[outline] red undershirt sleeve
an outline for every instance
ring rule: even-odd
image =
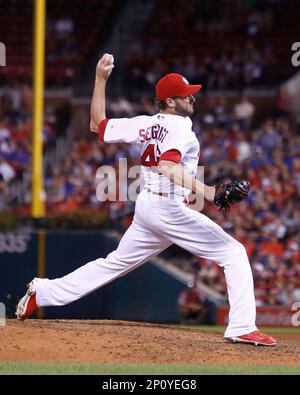
[[[165,152],[160,156],[159,160],[165,160],[172,161],[176,163],[180,163],[181,159],[181,154],[179,150],[175,149],[172,149]]]
[[[100,140],[103,141],[104,141],[104,136],[106,127],[109,120],[110,119],[105,118],[105,119],[101,121],[98,127],[98,135]]]

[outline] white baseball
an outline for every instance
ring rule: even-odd
[[[107,59],[106,60],[107,64],[113,64],[114,63],[114,59],[113,55],[108,54]]]

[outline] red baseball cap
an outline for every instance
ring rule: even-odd
[[[156,96],[157,99],[164,100],[171,97],[179,96],[183,97],[192,95],[200,91],[203,85],[190,85],[184,76],[176,73],[172,73],[166,75],[159,80],[155,86]]]

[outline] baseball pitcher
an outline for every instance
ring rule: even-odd
[[[258,331],[255,322],[256,312],[252,274],[248,258],[244,246],[225,232],[222,228],[200,212],[193,210],[185,203],[190,192],[201,198],[215,203],[219,209],[229,210],[230,206],[244,199],[248,195],[249,183],[245,180],[237,180],[218,186],[207,186],[195,178],[199,155],[199,143],[193,131],[190,117],[194,111],[195,94],[200,91],[202,85],[190,85],[184,77],[178,74],[167,74],[156,83],[156,103],[160,111],[152,116],[138,116],[133,118],[107,119],[105,107],[105,91],[107,81],[114,67],[113,55],[104,54],[97,64],[94,90],[91,105],[90,131],[97,133],[100,139],[107,143],[139,143],[141,147],[141,167],[144,178],[145,185],[137,200],[133,222],[124,235],[115,251],[111,252],[106,258],[99,258],[82,266],[73,272],[61,278],[53,279],[34,278],[29,284],[25,295],[18,304],[16,314],[19,321],[27,318],[40,306],[56,306],[68,304],[86,295],[117,278],[125,275],[138,267],[174,243],[197,256],[215,261],[224,269],[230,306],[229,319],[224,338],[230,341],[266,345],[275,345],[277,340]]]

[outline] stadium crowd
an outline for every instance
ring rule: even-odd
[[[242,90],[246,88],[263,88],[277,85],[278,81],[282,80],[284,58],[279,55],[280,47],[275,45],[283,21],[280,12],[280,0],[249,1],[237,0],[230,4],[225,1],[219,1],[218,6],[212,1],[202,1],[162,0],[150,19],[143,36],[138,40],[134,40],[128,44],[129,55],[127,60],[126,81],[131,99],[138,99],[141,89],[148,90],[151,94],[151,88],[154,82],[167,72],[181,72],[192,84],[201,81],[208,90]]]
[[[210,130],[204,130],[201,137],[202,145],[202,157],[204,161],[208,180],[214,180],[221,179],[226,176],[235,177],[246,177],[251,183],[251,190],[247,201],[234,207],[231,214],[221,214],[216,212],[214,207],[207,206],[204,212],[216,220],[222,227],[245,245],[253,268],[256,287],[257,305],[289,305],[299,300],[300,296],[300,209],[299,195],[300,185],[300,137],[299,130],[292,128],[289,120],[284,118],[268,119],[257,129],[247,128],[243,129],[238,122],[224,128],[214,127]],[[202,261],[199,275],[201,279],[222,293],[226,292],[224,278],[217,266],[210,262]]]

